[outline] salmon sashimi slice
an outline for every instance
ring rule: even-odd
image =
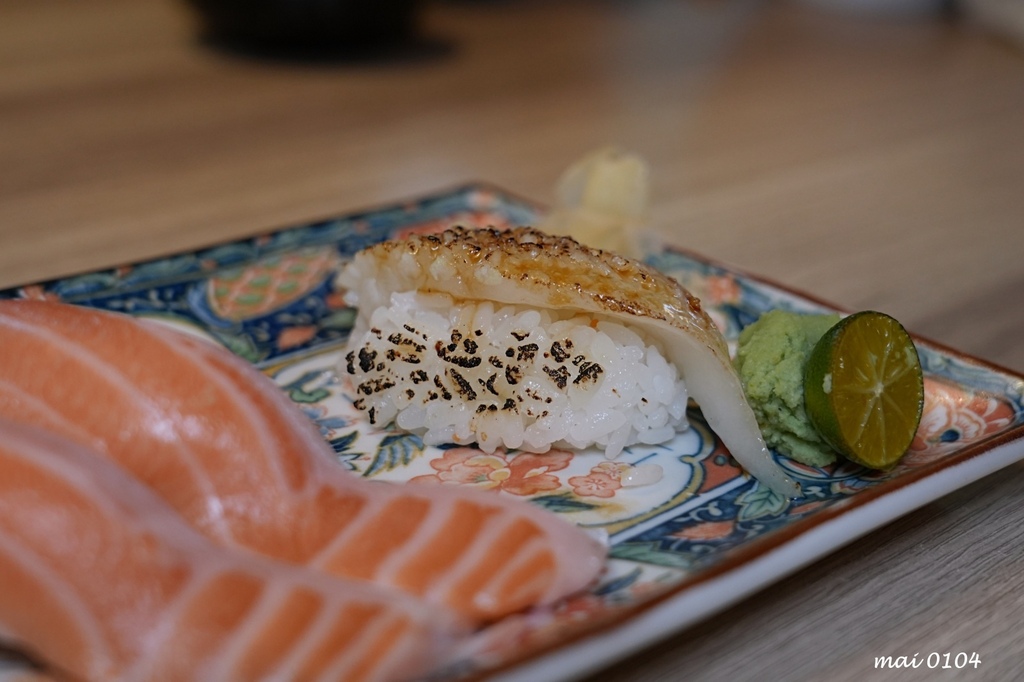
[[[490,620],[530,606],[548,604],[589,585],[603,568],[606,548],[581,529],[547,511],[501,495],[448,486],[413,486],[367,481],[334,464],[332,450],[315,425],[271,381],[246,362],[212,344],[130,316],[52,302],[0,300],[0,416],[42,426],[105,454],[153,489],[204,534],[223,545],[250,548],[265,555],[399,588],[479,620]]]
[[[151,490],[104,456],[37,427],[0,420],[0,575],[0,633],[61,672],[86,680],[394,680],[431,671],[466,633],[465,619],[399,592],[264,558],[251,552],[220,547],[199,533]]]

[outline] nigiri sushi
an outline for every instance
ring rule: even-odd
[[[0,416],[53,430],[114,460],[154,490],[199,530],[221,545],[245,548],[341,576],[372,581],[400,589],[481,622],[535,605],[549,604],[590,584],[603,569],[606,547],[581,529],[547,511],[515,499],[463,488],[404,485],[367,481],[336,466],[332,450],[312,423],[273,382],[247,363],[219,347],[154,323],[125,315],[58,303],[0,300]]]
[[[795,497],[799,490],[772,459],[730,361],[725,341],[696,298],[672,279],[635,260],[587,247],[568,237],[554,237],[532,228],[506,230],[453,228],[441,233],[381,243],[358,252],[336,279],[346,290],[346,302],[359,308],[343,368],[350,380],[355,406],[365,411],[370,421],[420,432],[427,443],[475,443],[486,452],[501,446],[543,453],[552,446],[599,447],[612,458],[629,444],[665,442],[686,426],[686,398],[693,396],[713,430],[748,472],[779,493]]]
[[[252,682],[259,680],[399,680],[426,674],[443,662],[467,631],[467,623],[453,613],[400,593],[355,581],[344,581],[312,570],[217,546],[202,536],[150,490],[105,457],[49,432],[0,419],[0,568],[0,636],[72,679],[118,682],[205,680]]]

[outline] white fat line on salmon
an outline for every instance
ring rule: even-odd
[[[235,629],[231,635],[221,646],[221,652],[218,657],[219,663],[211,669],[208,674],[210,680],[228,680],[237,679],[236,669],[247,655],[251,653],[252,642],[271,619],[274,614],[286,604],[288,599],[295,595],[296,589],[292,584],[284,584],[280,581],[273,581],[268,588],[266,583],[261,591],[257,605],[245,614],[243,624]],[[321,599],[317,611],[322,611],[325,605]]]
[[[96,490],[91,479],[83,480],[78,469],[63,458],[56,457],[16,433],[11,433],[5,430],[3,434],[5,441],[0,448],[0,459],[23,461],[31,467],[41,469],[58,479],[65,485],[88,499],[112,524],[120,523],[124,514],[123,510],[117,503],[101,490]]]
[[[608,548],[607,534],[598,534],[589,529],[577,525],[571,521],[556,515],[554,521],[551,517],[551,512],[529,503],[525,516],[532,520],[542,532],[549,536],[550,548],[554,553],[556,564],[556,575],[552,580],[548,590],[541,599],[541,603],[549,603],[560,597],[583,589],[588,583],[580,581],[579,576],[574,572],[565,570],[560,556],[562,552],[572,555],[578,552],[582,553],[589,547],[601,547],[600,558],[592,557],[594,570],[593,577],[597,576],[604,567]],[[579,544],[568,545],[559,541],[552,532],[560,523],[572,528],[574,532],[572,536]]]
[[[428,505],[427,514],[418,520],[414,534],[398,547],[392,549],[391,553],[378,567],[374,574],[374,579],[390,584],[400,584],[395,581],[403,569],[405,569],[410,560],[414,560],[438,542],[437,532],[447,527],[448,523],[455,515],[457,505],[438,499],[423,498]]]
[[[534,537],[517,547],[514,553],[506,558],[500,570],[494,573],[479,592],[477,596],[477,601],[488,595],[506,593],[505,586],[508,581],[522,566],[527,564],[542,552],[547,551],[542,537]],[[556,594],[550,588],[547,593],[535,600],[541,604],[550,603]],[[524,590],[530,586],[530,582],[520,587]]]
[[[298,652],[300,657],[290,655],[278,661],[273,673],[273,679],[297,679],[301,671],[295,667],[305,665],[311,656],[311,647],[320,647],[330,635],[348,607],[371,606],[380,610],[354,640],[344,643],[335,655],[336,661],[316,679],[333,680],[349,679],[344,673],[368,654],[380,657],[377,667],[389,660],[389,655],[380,656],[378,649],[363,645],[377,632],[392,627],[392,623],[411,623],[412,619],[405,611],[402,603],[394,604],[373,595],[358,594],[359,590],[355,583],[339,580],[335,586],[337,590],[324,590],[313,593],[319,603],[311,627],[307,620],[304,633],[290,647],[293,653]],[[218,663],[206,676],[213,680],[239,679],[239,669],[253,652],[253,644],[278,610],[287,605],[292,597],[311,594],[310,586],[303,583],[284,582],[278,579],[271,588],[262,590],[258,604],[245,615],[245,622],[222,648]],[[327,585],[335,582],[333,578],[326,578],[322,581]],[[326,634],[320,636],[326,627]]]
[[[307,452],[316,452],[324,450],[326,442],[315,425],[296,408],[296,404],[278,387],[268,378],[256,382],[247,370],[252,369],[243,360],[210,343],[198,339],[178,336],[178,340],[186,345],[190,345],[207,360],[214,364],[220,373],[236,381],[239,386],[251,386],[256,389],[252,396],[260,405],[269,407],[268,414],[280,417],[287,425],[297,427],[289,430],[289,434],[298,440],[297,446]],[[310,469],[306,474],[308,478],[303,489],[306,493],[313,494],[320,492],[320,487],[316,485],[318,478]],[[314,467],[322,468],[334,465],[328,460],[315,459]],[[266,416],[260,418],[261,424]]]
[[[343,527],[337,529],[336,535],[311,557],[304,564],[309,567],[330,573],[336,557],[343,555],[353,537],[364,530],[368,524],[372,524],[392,500],[392,495],[382,489],[376,494],[363,494],[351,490],[351,494],[358,496],[362,503],[354,518],[348,520]],[[394,484],[379,482],[374,485],[389,486]],[[353,476],[355,482],[368,483]]]
[[[162,341],[171,351],[187,362],[192,361],[208,375],[204,379],[215,386],[221,394],[231,400],[233,406],[241,412],[243,423],[256,434],[259,444],[266,444],[274,442],[274,437],[258,410],[250,401],[240,400],[232,382],[224,377],[225,368],[210,362],[203,346],[204,341],[186,341],[186,337],[167,334],[157,334],[157,329],[147,329],[143,327],[158,343]],[[251,452],[246,454],[253,456],[260,454],[267,465],[275,474],[280,489],[299,493],[289,483],[288,478],[282,467],[282,458],[264,450],[259,453]],[[312,477],[307,476],[304,487],[309,488],[312,484]],[[254,386],[256,390],[261,392],[262,387]]]
[[[503,551],[493,547],[500,544],[507,529],[516,523],[525,521],[533,524],[541,534],[533,542],[547,542],[560,550],[553,555],[555,564],[549,589],[539,601],[543,603],[584,587],[577,574],[566,570],[565,558],[558,552],[565,552],[570,557],[576,552],[592,551],[593,546],[608,547],[607,535],[593,536],[590,529],[578,528],[571,522],[552,516],[550,512],[530,504],[520,505],[518,500],[510,500],[497,493],[493,501],[495,514],[487,518],[476,535],[476,539],[468,549],[463,552],[459,562],[448,569],[439,580],[423,594],[424,599],[434,602],[445,601],[448,594],[457,591],[460,582],[495,551]],[[507,515],[506,504],[518,506],[514,515]],[[600,559],[594,559],[603,565],[604,549]]]
[[[505,542],[508,529],[521,522],[523,518],[496,516],[487,520],[486,532],[479,535],[480,541],[474,544],[474,552],[457,570],[453,568],[452,573],[462,576],[475,570],[480,561],[493,554],[504,554],[508,552]],[[473,604],[483,611],[491,610],[495,604],[485,602],[491,598],[493,588],[508,571],[514,560],[522,551],[524,547],[538,542],[543,544],[548,539],[542,525],[538,527],[539,537],[532,538],[515,549],[514,553],[505,557],[502,569],[492,574],[483,585],[476,589]],[[458,582],[454,586],[458,591]]]
[[[77,424],[69,420],[40,398],[26,391],[20,386],[0,378],[0,414],[8,413],[3,403],[8,399],[13,398],[13,406],[21,407],[42,420],[44,423],[57,425],[62,433],[73,434],[75,440],[81,443],[86,444],[95,451],[104,452],[105,448],[102,440],[91,435]]]
[[[514,599],[524,599],[529,598],[539,592],[544,593],[543,587],[546,581],[543,573],[536,573],[531,575],[531,579],[523,583],[516,588],[511,593]],[[550,592],[538,600],[542,604],[550,604],[555,601]],[[535,549],[529,559],[532,560],[543,551],[539,549]]]
[[[312,624],[307,626],[301,636],[291,644],[291,653],[282,660],[275,669],[274,678],[284,680],[298,679],[303,667],[310,659],[315,651],[327,642],[337,627],[338,619],[345,615],[346,608],[360,601],[357,597],[346,600],[339,600],[337,596],[328,593],[321,608]],[[346,642],[342,649],[349,649],[356,644],[352,642]],[[383,612],[387,614],[392,607],[382,603]],[[388,661],[387,655],[381,657],[381,661]],[[372,629],[372,626],[364,629]]]
[[[124,377],[120,368],[105,361],[72,340],[63,337],[42,326],[0,316],[0,327],[4,327],[34,338],[60,349],[70,357],[77,360],[96,377],[98,383],[105,383],[126,394],[136,405],[145,409],[154,423],[168,422],[162,411],[153,400]],[[204,492],[203,498],[211,515],[213,529],[224,542],[233,542],[234,538],[223,517],[223,509],[210,480],[206,476],[194,450],[178,442],[178,447],[188,470],[192,475],[198,488]]]
[[[467,574],[471,574],[479,565],[491,555],[493,544],[502,537],[508,527],[526,517],[516,517],[503,514],[498,509],[496,513],[489,515],[480,526],[468,548],[463,551],[458,561],[447,569],[423,595],[427,600],[444,602],[450,593],[455,592]]]
[[[226,573],[238,572],[229,567],[222,567],[214,565],[199,569],[193,564],[188,582],[173,598],[154,628],[145,638],[145,651],[140,653],[133,664],[120,679],[126,682],[159,679],[162,671],[153,667],[162,665],[155,653],[164,650],[167,640],[176,634],[184,615],[195,603],[197,596],[207,591],[211,582],[218,579]]]
[[[392,679],[391,671],[386,669],[391,661],[399,661],[405,657],[394,657],[394,650],[412,642],[416,625],[412,623],[407,615],[390,610],[375,616],[373,622],[361,629],[358,635],[341,654],[321,675],[322,680],[354,680],[352,672],[361,668],[368,656],[378,656],[373,666],[373,672],[358,679],[370,681]],[[383,656],[379,654],[378,644],[385,637],[388,642],[388,649]],[[401,637],[396,638],[395,630],[400,628]],[[415,647],[408,647],[414,651]]]
[[[334,629],[336,620],[344,606],[337,610],[325,600],[324,607],[320,609],[312,625],[308,625],[300,637],[293,641],[290,654],[285,657],[278,665],[275,671],[275,676],[283,680],[297,679],[302,667],[309,659],[316,647],[320,646],[324,640]]]
[[[44,559],[0,528],[0,557],[5,558],[42,585],[43,593],[51,595],[53,605],[60,608],[74,625],[76,633],[80,636],[97,673],[105,672],[110,666],[110,645],[98,636],[104,627],[91,614],[91,610],[85,605],[77,591],[60,576],[53,572]],[[6,584],[2,589],[10,589]]]
[[[543,589],[544,583],[546,582],[542,573],[536,573],[531,575],[531,580],[523,583],[513,592],[517,599],[520,599],[540,591],[542,595],[539,601],[545,604],[552,603],[558,597],[549,589],[546,593]],[[529,548],[530,552],[522,559],[520,563],[528,563],[542,555],[548,550],[539,546],[534,542],[532,547]]]

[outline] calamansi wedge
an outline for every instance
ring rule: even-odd
[[[924,396],[921,366],[914,343],[903,327],[890,316],[875,311],[864,311],[845,318],[825,333],[812,352],[805,371],[805,406],[809,418],[822,437],[835,449],[849,459],[869,468],[886,470],[893,467],[909,448],[920,422]]]

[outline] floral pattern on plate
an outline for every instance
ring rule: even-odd
[[[394,235],[439,231],[453,224],[504,227],[535,222],[539,208],[486,186],[476,184],[410,202],[284,230],[204,250],[0,292],[0,297],[49,298],[147,317],[216,341],[262,368],[302,408],[333,447],[339,465],[363,477],[422,485],[463,485],[524,499],[608,536],[612,558],[600,584],[554,608],[511,617],[480,632],[444,676],[455,677],[518,661],[595,629],[627,621],[629,615],[667,594],[686,589],[712,570],[741,563],[868,498],[948,467],[1024,432],[1024,379],[979,361],[918,342],[926,379],[924,418],[910,452],[892,472],[876,472],[843,462],[821,469],[775,457],[802,486],[803,497],[789,500],[757,484],[742,472],[694,407],[689,411],[690,427],[664,446],[632,446],[614,461],[595,451],[552,451],[543,455],[501,450],[489,454],[469,447],[427,447],[417,435],[370,426],[352,404],[337,366],[354,317],[332,279],[337,267],[363,247]],[[666,250],[650,255],[649,263],[673,276],[699,296],[729,341],[762,313],[775,307],[812,313],[831,309],[790,291],[681,251]],[[657,469],[662,473],[632,486],[634,474]]]

